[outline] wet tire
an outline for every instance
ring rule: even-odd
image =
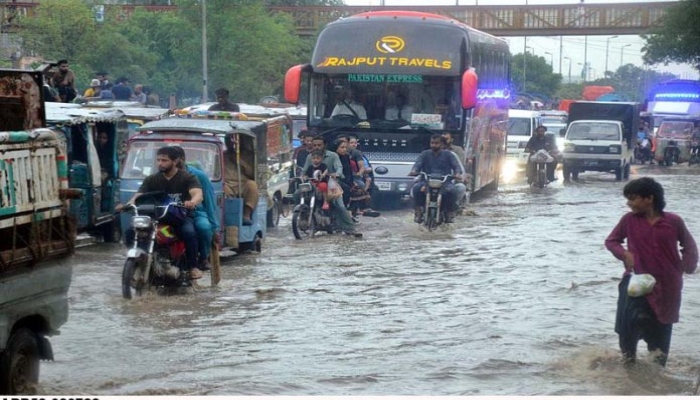
[[[311,237],[310,229],[308,221],[308,213],[294,212],[292,216],[292,230],[294,235],[296,239],[302,240]]]
[[[437,209],[435,208],[429,208],[428,210],[426,224],[430,232],[437,228],[438,223],[437,216]]]
[[[615,171],[615,177],[616,181],[620,181],[622,180],[623,172],[623,168],[625,167],[618,167]]]
[[[122,294],[124,299],[132,299],[132,288],[137,296],[141,296],[143,292],[143,283],[139,283],[135,286],[132,286],[132,281],[140,264],[134,259],[127,259],[124,266],[122,276]]]
[[[267,212],[267,227],[272,228],[277,227],[279,224],[280,217],[282,213],[282,202],[280,198],[276,195],[273,200],[273,204],[271,208]]]
[[[537,177],[536,186],[539,188],[544,188],[544,187],[546,183],[546,175],[544,170],[538,170],[537,173]]]
[[[7,395],[28,394],[34,394],[39,379],[40,355],[38,340],[34,332],[26,328],[20,328],[12,334],[5,349],[0,355],[0,387],[0,393]]]
[[[628,162],[628,164],[626,164],[623,171],[622,178],[626,180],[629,179],[631,166]]]
[[[254,251],[258,253],[261,253],[262,249],[262,238],[258,235],[257,234],[251,246],[252,251]]]

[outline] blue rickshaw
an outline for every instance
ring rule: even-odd
[[[179,145],[184,149],[187,156],[187,163],[203,170],[209,177],[215,193],[217,214],[220,227],[218,234],[222,250],[231,250],[239,253],[249,250],[261,252],[263,239],[266,235],[268,202],[267,195],[267,157],[266,153],[267,127],[265,121],[247,121],[242,113],[236,120],[236,113],[229,113],[234,115],[234,119],[202,118],[191,115],[178,115],[170,118],[149,122],[138,128],[137,133],[129,139],[126,159],[121,169],[120,202],[125,204],[139,188],[145,177],[157,172],[156,153],[159,148],[168,145]],[[225,196],[226,142],[235,144],[237,165],[243,160],[253,167],[259,196],[259,200],[252,214],[252,224],[248,225],[243,223],[244,200],[240,197]],[[128,215],[122,215],[122,227],[128,228]]]

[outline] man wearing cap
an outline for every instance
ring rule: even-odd
[[[89,88],[85,90],[83,96],[87,98],[100,97],[101,85],[99,80],[97,79],[92,79],[91,83]]]

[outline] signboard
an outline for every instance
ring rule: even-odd
[[[411,116],[411,125],[422,126],[431,129],[443,129],[444,125],[442,121],[442,116],[439,114],[427,114],[413,113]]]

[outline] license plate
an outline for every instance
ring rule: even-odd
[[[594,161],[596,160],[592,161],[584,161],[583,164],[585,166],[596,166],[598,165],[598,161]]]
[[[381,191],[390,191],[391,189],[391,182],[376,182],[376,184],[377,188]]]

